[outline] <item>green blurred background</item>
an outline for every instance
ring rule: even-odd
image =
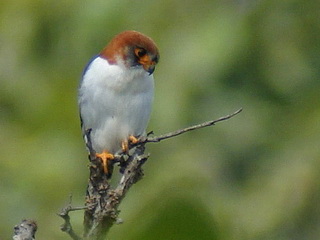
[[[77,206],[83,205],[88,174],[86,153],[80,131],[76,95],[82,69],[90,58],[101,50],[114,35],[124,30],[132,29],[140,31],[153,38],[160,48],[161,60],[155,72],[156,88],[154,107],[148,130],[160,134],[225,115],[243,106],[244,112],[229,121],[156,144],[149,144],[146,150],[152,154],[145,166],[145,178],[133,187],[121,205],[121,217],[125,222],[112,228],[108,239],[187,239],[230,239],[241,240],[260,239],[301,240],[320,239],[320,146],[320,2],[316,0],[250,0],[214,0],[184,1],[180,0],[144,1],[95,0],[91,1],[1,0],[0,8],[0,239],[11,239],[13,226],[23,218],[34,218],[38,223],[37,239],[55,240],[69,238],[58,229],[62,221],[56,214],[68,202],[69,194],[73,193],[73,203]],[[83,212],[71,214],[76,231],[81,232]]]

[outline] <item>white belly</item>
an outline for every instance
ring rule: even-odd
[[[90,134],[93,149],[99,154],[104,150],[114,154],[121,149],[121,142],[127,139],[130,135],[139,136],[144,134],[150,115],[153,98],[153,77],[148,75],[143,69],[125,69],[124,66],[109,65],[107,61],[98,57],[97,59],[92,62],[84,76],[79,91],[79,102],[80,112],[83,123],[83,130],[92,129]]]

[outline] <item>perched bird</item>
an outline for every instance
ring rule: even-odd
[[[108,175],[108,161],[114,158],[114,154],[119,151],[127,152],[129,143],[138,143],[139,137],[144,135],[150,115],[154,91],[154,81],[153,74],[155,67],[159,60],[159,52],[157,47],[152,39],[136,31],[125,31],[115,36],[103,50],[87,64],[83,74],[79,89],[78,101],[80,113],[82,132],[87,145],[90,138],[91,146],[97,156],[101,159],[104,172]]]

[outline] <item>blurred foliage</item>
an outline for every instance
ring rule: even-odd
[[[213,127],[186,134],[180,137],[156,144],[149,144],[147,149],[152,155],[145,167],[145,178],[133,187],[122,204],[120,216],[125,224],[113,227],[108,239],[234,239],[238,240],[263,239],[320,239],[320,149],[319,145],[320,137],[320,37],[319,0],[290,0],[286,1],[268,0],[133,1],[103,0],[84,1],[2,0],[0,7],[0,198],[0,239],[10,239],[14,226],[23,218],[37,219],[39,226],[37,239],[55,240],[69,238],[58,229],[62,221],[55,213],[68,202],[68,195],[72,192],[75,206],[83,204],[88,173],[86,153],[80,131],[76,100],[77,88],[83,67],[115,34],[128,29],[138,30],[150,36],[156,41],[161,52],[161,60],[155,73],[156,94],[152,118],[148,128],[159,134],[228,114],[241,107],[245,110],[233,119]],[[72,213],[75,229],[82,230],[82,212]]]

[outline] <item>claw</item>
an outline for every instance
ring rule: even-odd
[[[129,149],[129,147],[128,140],[124,140],[124,142],[123,140],[121,144],[122,150],[124,153],[128,153]]]
[[[130,135],[127,140],[122,141],[121,145],[122,149],[123,152],[128,153],[129,151],[129,144],[137,144],[139,141],[139,139],[132,135]]]
[[[104,173],[107,174],[108,174],[108,160],[112,160],[114,159],[114,155],[109,153],[110,152],[104,151],[100,154],[96,153],[96,157],[99,157],[101,159]]]
[[[129,138],[130,143],[135,144],[139,142],[139,139],[132,135],[130,135]]]

